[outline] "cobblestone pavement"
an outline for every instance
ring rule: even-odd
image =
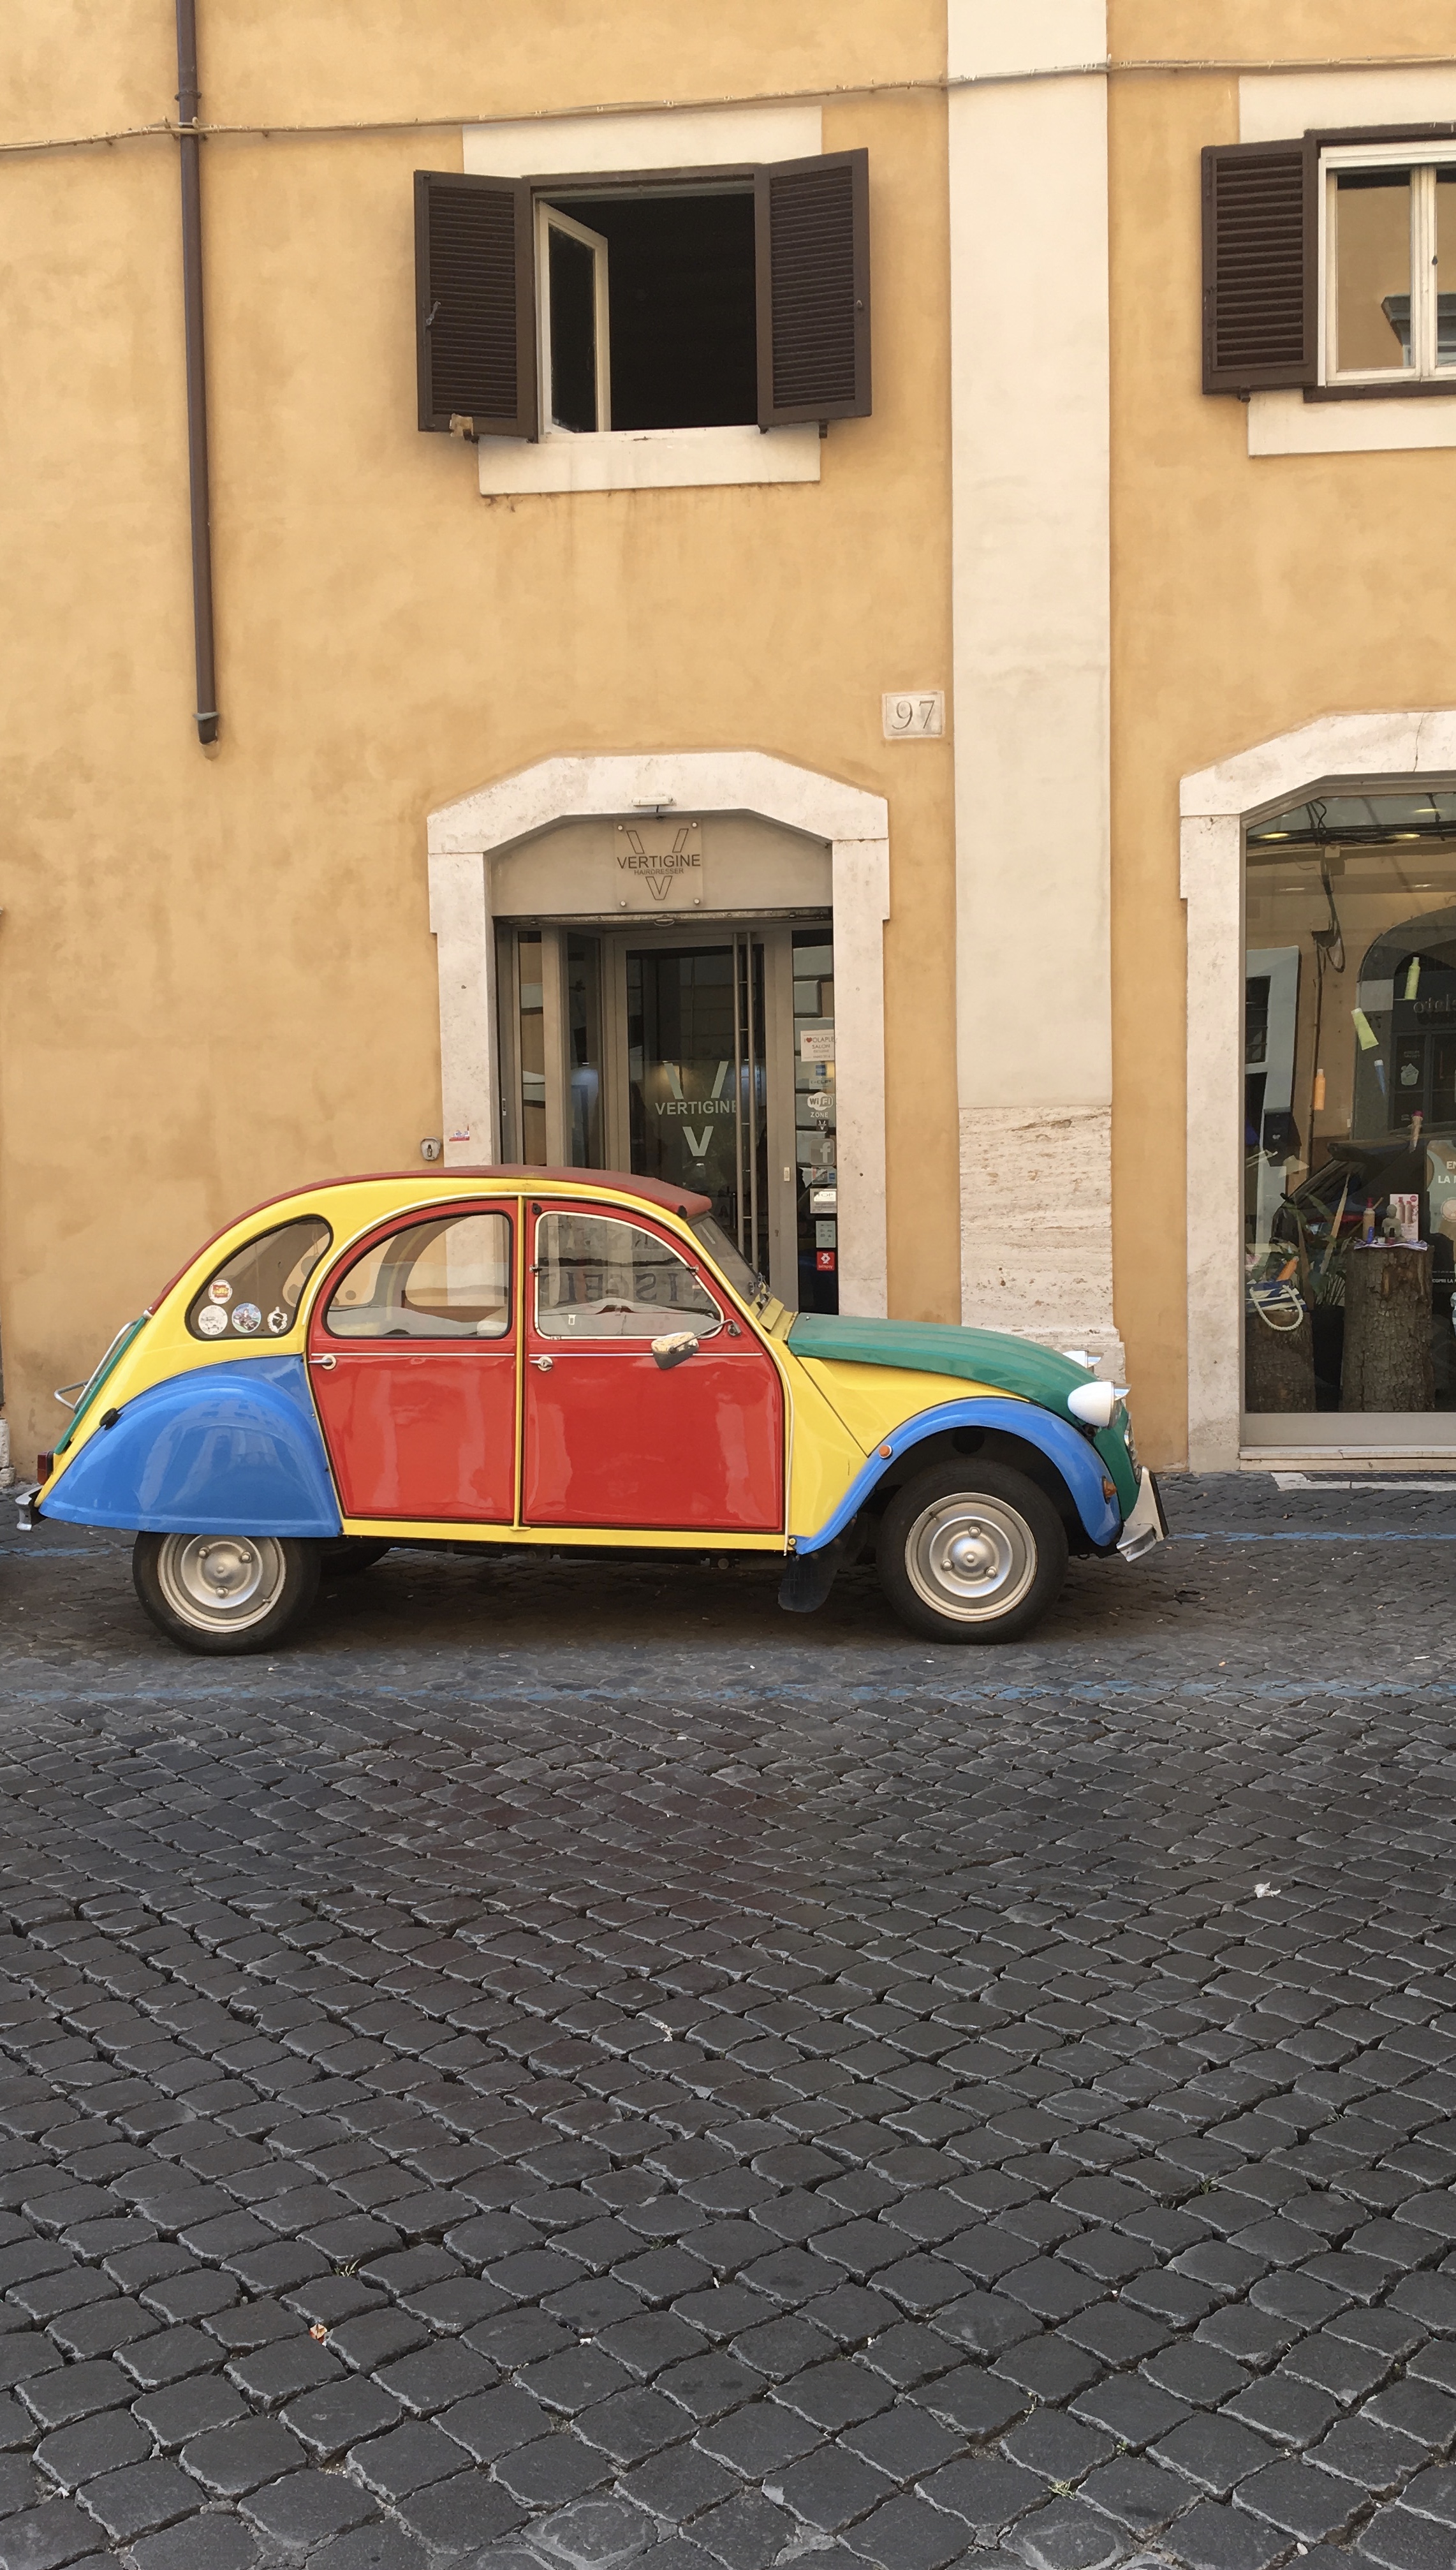
[[[1169,1486],[1182,1540],[1141,1570],[1085,1563],[1035,1641],[992,1653],[936,1651],[900,1633],[862,1572],[815,1619],[785,1620],[762,1568],[495,1566],[399,1554],[328,1594],[297,1645],[270,1662],[186,1661],[142,1622],[118,1539],[0,1532],[0,2570],[230,2570],[304,2562],[323,2570],[746,2569],[813,2556],[879,2570],[1271,2569],[1453,2570],[1456,2534],[1456,1699],[1451,1642],[1456,1491],[1282,1492],[1250,1480]]]

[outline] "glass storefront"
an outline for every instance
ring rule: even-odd
[[[810,912],[801,925],[770,919],[695,922],[692,939],[656,925],[611,930],[590,922],[497,923],[503,1158],[531,1165],[625,1169],[710,1196],[720,1229],[791,1308],[836,1312],[840,1281],[833,930],[829,916]]]
[[[565,1008],[570,1105],[569,1165],[578,1168],[603,1166],[600,939],[570,932],[564,939]]]
[[[839,1309],[834,967],[833,948],[823,929],[794,933],[792,955],[799,1295],[800,1310],[833,1314]]]
[[[546,1042],[543,943],[540,931],[522,932],[518,946],[517,1057],[519,1068],[519,1127],[522,1160],[537,1166],[547,1166]]]
[[[1456,1441],[1456,791],[1320,795],[1251,826],[1247,832],[1244,1097],[1245,1235],[1245,1408],[1256,1442],[1341,1436],[1378,1446],[1382,1417],[1394,1442],[1410,1442],[1413,1416],[1426,1416],[1430,1444]]]

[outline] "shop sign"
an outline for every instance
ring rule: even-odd
[[[704,865],[700,823],[644,817],[639,821],[617,823],[614,835],[615,908],[647,911],[702,906]]]
[[[711,1145],[726,1124],[731,1129],[735,1115],[733,1063],[725,1059],[715,1065],[662,1063],[647,1072],[642,1084],[643,1102],[653,1119],[672,1119],[679,1127],[691,1161],[700,1165],[708,1159]]]
[[[831,1026],[804,1030],[800,1036],[800,1054],[802,1062],[816,1064],[831,1064],[835,1062],[835,1028]]]

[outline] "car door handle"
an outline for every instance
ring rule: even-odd
[[[334,1355],[330,1354],[312,1355],[309,1361],[313,1365],[323,1370],[333,1370],[336,1366],[337,1361]]]
[[[552,1371],[553,1361],[549,1355],[535,1355],[530,1360],[531,1364],[540,1371],[545,1372]]]

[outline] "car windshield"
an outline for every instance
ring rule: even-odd
[[[704,1214],[692,1219],[688,1227],[721,1273],[745,1301],[755,1305],[767,1292],[765,1280],[753,1270],[731,1238],[711,1215]]]

